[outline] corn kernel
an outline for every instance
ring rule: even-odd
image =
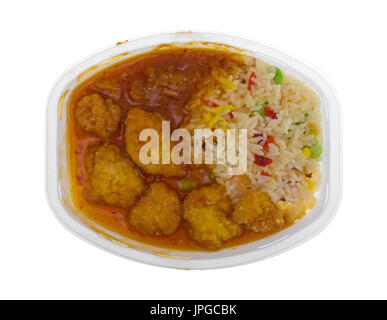
[[[311,152],[309,148],[308,147],[304,147],[302,150],[303,154],[305,155],[307,159],[309,159],[311,155]]]
[[[310,123],[309,126],[309,134],[314,135],[316,136],[318,133],[318,128],[314,123]]]

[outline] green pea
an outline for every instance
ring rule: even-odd
[[[320,158],[320,157],[322,154],[322,146],[319,144],[315,144],[315,146],[314,144],[310,150],[311,152],[311,158],[315,159]]]

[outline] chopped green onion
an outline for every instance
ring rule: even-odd
[[[191,191],[195,189],[199,186],[199,183],[195,180],[190,179],[186,178],[188,179],[184,179],[177,182],[177,186],[179,190],[183,192],[187,192]]]
[[[282,84],[283,82],[283,76],[282,71],[278,68],[276,66],[275,70],[275,74],[273,80],[278,84]]]
[[[288,140],[292,139],[292,129],[288,129],[287,134],[284,134],[285,136]]]
[[[299,126],[302,122],[295,122],[295,125]]]
[[[309,113],[305,113],[304,115],[306,119],[307,118],[309,117]]]

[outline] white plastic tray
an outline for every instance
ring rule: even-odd
[[[227,267],[253,262],[281,253],[311,238],[324,229],[332,219],[338,208],[341,199],[342,187],[342,141],[341,112],[337,94],[328,80],[314,68],[294,57],[282,51],[258,42],[230,35],[204,32],[178,32],[150,36],[123,42],[93,55],[72,67],[57,80],[48,99],[47,110],[46,145],[46,192],[49,205],[60,222],[71,232],[92,244],[109,252],[141,262],[160,266],[187,269],[203,269]],[[181,44],[195,42],[223,44],[246,50],[246,53],[278,66],[310,86],[318,94],[321,104],[323,135],[323,155],[321,163],[322,175],[322,183],[318,193],[318,202],[312,211],[297,223],[284,230],[261,240],[239,246],[235,249],[229,248],[214,252],[206,252],[169,250],[140,243],[109,231],[92,221],[87,221],[73,204],[70,194],[69,172],[66,142],[67,100],[80,81],[111,64],[150,50],[160,44],[173,43]],[[79,78],[80,73],[84,76]]]

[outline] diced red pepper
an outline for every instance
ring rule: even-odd
[[[248,82],[248,88],[251,93],[252,91],[253,85],[257,84],[253,81],[253,79],[257,79],[256,75],[257,74],[253,71],[250,76]]]
[[[264,109],[265,115],[273,119],[277,119],[277,115],[276,114],[272,109],[268,107],[264,107]]]
[[[265,167],[266,166],[272,163],[272,160],[268,158],[255,154],[254,156],[255,160],[254,162],[259,166]]]
[[[267,138],[268,143],[274,143],[274,136],[270,135],[268,135]]]
[[[261,173],[261,175],[269,177],[271,177],[271,174],[267,172],[262,170]]]
[[[268,135],[264,145],[263,148],[264,150],[269,151],[269,144],[274,143],[274,137],[270,135]]]
[[[230,117],[231,120],[232,118],[233,120],[234,116],[232,112],[231,110],[228,114]]]
[[[274,136],[268,135],[267,134],[267,138],[264,144],[263,149],[267,151],[269,151],[269,144],[274,143]],[[259,133],[253,135],[254,139],[256,137],[263,137],[263,134]]]
[[[201,102],[206,105],[209,105],[215,107],[219,106],[219,104],[216,104],[218,103],[211,101],[213,102],[211,102],[205,98],[201,98]]]
[[[258,144],[262,142],[260,141],[262,141],[263,137],[263,134],[262,133],[258,133],[253,135],[254,138],[258,137],[262,138],[262,139],[261,138],[258,142]]]

